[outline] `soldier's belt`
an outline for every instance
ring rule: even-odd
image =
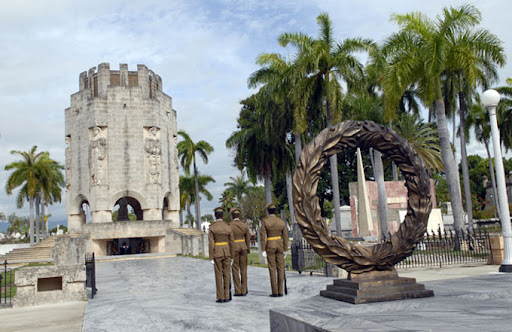
[[[218,242],[213,244],[215,244],[215,246],[219,246],[228,245],[228,242]]]
[[[266,239],[268,240],[277,240],[281,239],[281,236],[276,236],[278,237],[270,237]]]
[[[239,242],[245,242],[245,240],[243,239],[238,239],[233,242],[241,243]]]

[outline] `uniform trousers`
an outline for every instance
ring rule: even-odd
[[[284,276],[284,265],[283,248],[267,248],[266,253],[267,253],[268,267],[270,275],[270,279],[272,291],[272,294],[283,294]]]
[[[216,285],[216,295],[217,299],[225,300],[229,300],[230,276],[230,263],[231,257],[222,257],[220,258],[214,258],[214,265]]]
[[[236,252],[233,258],[234,259],[232,267],[233,280],[235,289],[235,294],[245,294],[248,292],[247,287],[247,250],[241,250]]]

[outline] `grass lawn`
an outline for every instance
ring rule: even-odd
[[[26,265],[19,267],[7,272],[7,274],[4,272],[0,272],[1,278],[1,294],[2,298],[7,297],[13,297],[16,295],[17,289],[15,285],[15,271],[22,268],[29,267],[37,266],[54,265],[50,262],[45,263],[30,263]],[[5,271],[3,269],[2,267],[2,271]]]

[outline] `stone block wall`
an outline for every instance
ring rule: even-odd
[[[86,279],[85,254],[87,236],[72,237],[68,235],[55,236],[55,246],[52,253],[55,265],[29,267],[25,267],[15,271],[15,284],[17,287],[17,293],[13,300],[13,307],[22,307],[63,302],[79,301],[86,300],[87,296],[85,283]]]
[[[42,305],[45,304],[86,300],[87,296],[85,285],[86,275],[85,264],[74,265],[27,267],[15,271],[15,282],[17,289],[17,293],[13,300],[13,308],[21,307]],[[61,289],[40,289],[49,278],[57,282],[52,282],[53,286],[58,282]],[[49,288],[60,288],[57,286]]]
[[[180,253],[184,255],[190,255],[196,256],[200,254],[204,256],[208,255],[208,239],[207,234],[200,231],[187,229],[183,230],[175,229],[169,229],[166,238],[166,245],[168,249],[168,252]]]

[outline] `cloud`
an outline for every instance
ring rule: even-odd
[[[217,204],[225,182],[238,173],[232,166],[232,156],[225,146],[225,141],[236,128],[236,121],[240,108],[239,101],[253,93],[246,86],[248,76],[257,69],[255,57],[262,52],[278,52],[287,55],[294,50],[281,48],[277,43],[277,37],[284,32],[302,32],[315,36],[319,33],[316,18],[320,12],[328,12],[333,23],[335,40],[362,36],[380,41],[396,29],[396,25],[388,20],[391,14],[419,10],[432,17],[440,13],[443,6],[460,5],[463,1],[445,1],[435,0],[427,2],[399,1],[265,1],[261,0],[229,1],[176,0],[171,2],[153,0],[139,1],[113,0],[65,1],[1,1],[0,6],[0,51],[2,80],[0,80],[0,137],[2,166],[0,171],[0,184],[4,184],[8,174],[2,167],[16,159],[9,154],[10,150],[28,150],[33,145],[50,152],[52,157],[60,162],[64,162],[64,109],[69,107],[70,95],[78,90],[78,74],[103,62],[109,62],[112,69],[117,69],[119,63],[128,63],[130,70],[135,70],[137,64],[145,64],[163,78],[163,90],[173,98],[173,106],[178,112],[178,127],[187,131],[193,139],[209,141],[215,148],[208,165],[199,165],[200,172],[214,176],[217,182],[209,187],[215,201],[202,203],[203,212],[208,212]],[[511,51],[512,36],[507,26],[507,1],[499,0],[476,5],[483,11],[483,25],[503,39],[507,54]],[[16,211],[14,199],[1,190],[0,195],[0,212],[28,215],[28,209]],[[51,208],[51,212],[56,220],[65,218],[65,208],[62,204]],[[500,71],[502,82],[511,73],[508,66]]]

